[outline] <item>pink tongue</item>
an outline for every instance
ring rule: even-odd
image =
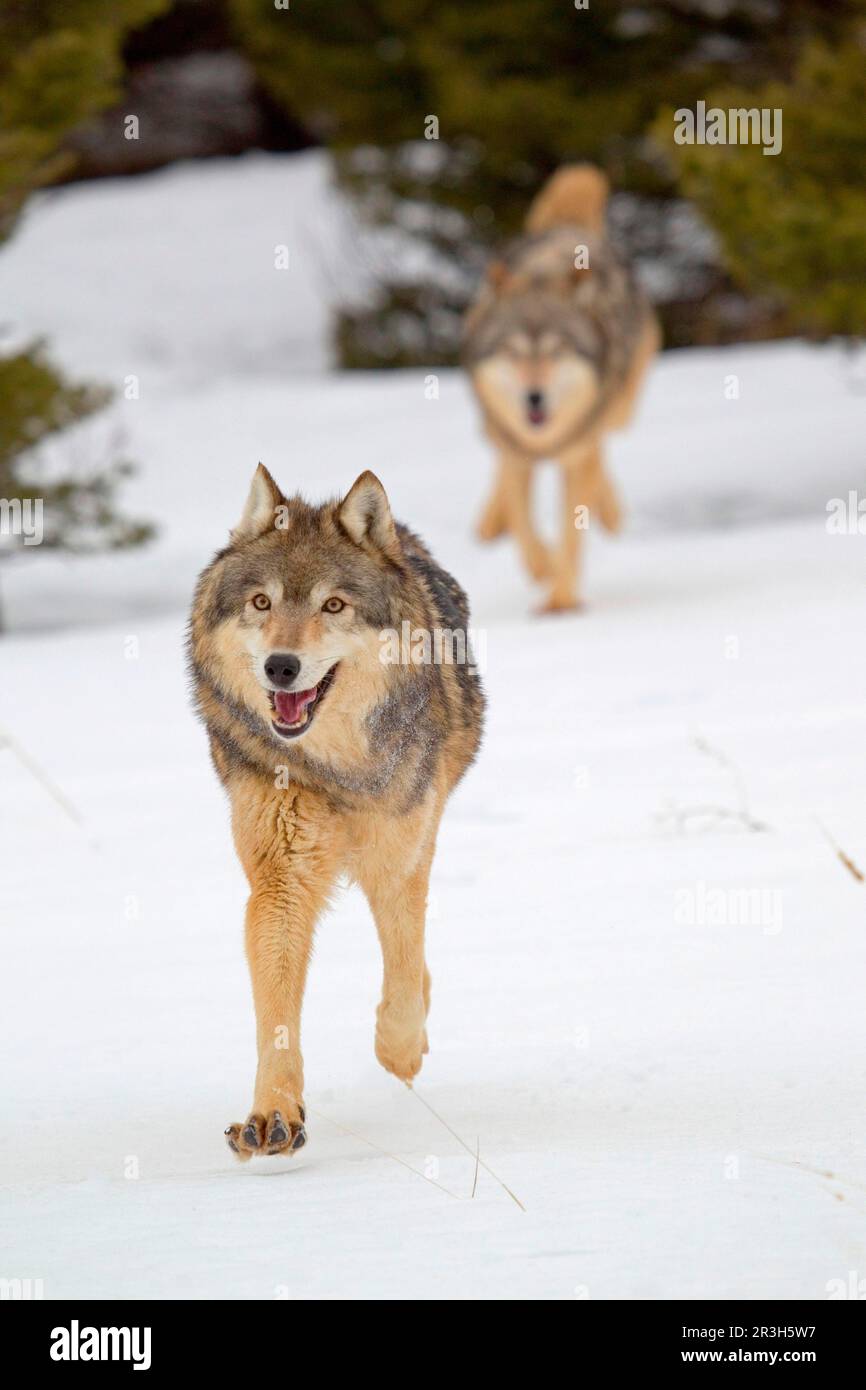
[[[276,713],[279,722],[285,725],[295,724],[299,721],[304,710],[316,697],[318,686],[305,691],[281,692],[276,692],[274,699]]]

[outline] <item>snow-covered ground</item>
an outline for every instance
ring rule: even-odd
[[[126,504],[160,523],[159,543],[135,555],[70,562],[33,553],[1,573],[11,633],[0,641],[0,727],[45,767],[85,818],[76,827],[8,751],[0,751],[3,876],[3,1040],[2,1278],[43,1278],[46,1297],[439,1298],[828,1297],[828,1281],[866,1276],[866,1009],[866,890],[836,857],[825,831],[866,869],[866,737],[863,536],[827,532],[826,503],[862,486],[865,403],[835,350],[789,345],[669,354],[655,370],[637,427],[611,451],[633,522],[619,541],[591,538],[586,614],[548,621],[530,617],[532,597],[507,545],[482,550],[470,532],[490,466],[463,379],[441,371],[439,399],[426,399],[424,373],[338,376],[324,371],[328,260],[344,242],[320,158],[254,158],[54,193],[42,199],[0,261],[0,304],[19,337],[44,332],[69,370],[116,382],[136,373],[141,395],[113,409],[142,468]],[[447,811],[434,873],[428,946],[434,982],[431,1047],[417,1090],[523,1200],[523,1213],[483,1169],[472,1200],[474,1161],[410,1093],[378,1068],[371,1047],[379,968],[374,930],[362,897],[347,890],[321,928],[304,1011],[310,1142],[299,1158],[236,1165],[223,1145],[223,1125],[246,1114],[254,1066],[252,1009],[242,947],[243,878],[230,845],[225,805],[186,698],[182,637],[190,583],[236,518],[256,459],[314,498],[345,488],[368,465],[384,479],[394,506],[466,585],[486,640],[490,710],[484,751]],[[289,246],[289,270],[273,269],[276,244]]]

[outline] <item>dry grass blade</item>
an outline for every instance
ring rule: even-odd
[[[380,1154],[391,1159],[418,1177],[432,1185],[450,1197],[459,1201],[460,1197],[398,1156],[388,1151],[341,1123],[336,1121],[320,1112],[308,1107],[310,1114],[329,1123],[346,1134],[369,1146]]]
[[[7,748],[73,822],[83,828],[84,818],[73,804],[40,766],[17,741],[7,734],[0,732],[0,749]]]
[[[849,856],[844,852],[818,817],[816,816],[815,821],[830,846],[843,866],[857,882],[864,882],[864,874]]]
[[[516,1195],[489,1165],[480,1159],[480,1142],[478,1155],[474,1154],[472,1149],[448,1123],[410,1083],[406,1081],[407,1088],[428,1111],[457,1141],[469,1154],[476,1158],[481,1167],[497,1182],[521,1210],[526,1212],[525,1206]]]

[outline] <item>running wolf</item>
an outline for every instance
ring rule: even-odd
[[[256,1015],[258,1066],[249,1116],[224,1132],[237,1157],[292,1152],[306,1143],[300,1027],[302,997],[315,926],[341,873],[358,882],[367,897],[376,923],[384,961],[384,980],[375,1029],[375,1053],[384,1068],[408,1083],[418,1072],[428,1045],[425,1027],[431,984],[424,957],[425,906],[437,830],[447,797],[477,754],[484,704],[479,678],[471,664],[417,659],[431,644],[414,644],[409,660],[383,659],[382,634],[399,632],[408,620],[414,633],[460,632],[466,642],[468,611],[465,594],[408,529],[394,522],[383,486],[373,474],[365,471],[342,500],[317,506],[284,496],[266,469],[259,465],[239,524],[198,581],[191,613],[188,652],[196,708],[207,729],[213,762],[230,799],[234,843],[251,888],[246,915],[246,944]]]
[[[630,270],[615,254],[605,233],[606,176],[590,165],[574,165],[561,168],[542,189],[529,210],[525,233],[489,266],[486,281],[465,319],[464,360],[480,405],[485,431],[499,456],[494,488],[478,522],[477,535],[487,542],[511,530],[531,577],[549,584],[543,612],[578,608],[580,541],[592,514],[611,532],[620,529],[620,505],[602,459],[604,435],[630,422],[644,374],[660,343],[657,320]],[[533,464],[546,457],[558,461],[563,475],[561,538],[553,556],[539,538],[532,523],[530,499]]]

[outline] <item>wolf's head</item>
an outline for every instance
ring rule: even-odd
[[[591,415],[599,396],[599,379],[593,360],[579,350],[567,335],[548,325],[538,330],[528,323],[513,326],[493,351],[476,364],[473,371],[473,382],[484,409],[512,438],[530,453],[554,453]]]
[[[615,306],[614,290],[621,273],[606,239],[579,225],[565,225],[517,239],[489,267],[486,282],[466,320],[462,352],[485,415],[529,455],[552,455],[580,432],[598,410],[608,371],[610,309]]]
[[[230,545],[218,555],[201,580],[192,622],[192,657],[197,680],[254,735],[262,735],[282,744],[301,739],[317,754],[352,727],[382,698],[386,671],[380,660],[379,631],[393,625],[402,571],[400,544],[384,489],[372,472],[363,473],[342,501],[318,506],[284,497],[266,469],[259,464],[241,518],[231,534]]]
[[[471,318],[464,351],[472,381],[485,414],[529,454],[551,455],[578,432],[596,408],[602,388],[604,335],[593,316],[585,313],[569,283],[559,287],[509,278],[501,285],[494,280]]]

